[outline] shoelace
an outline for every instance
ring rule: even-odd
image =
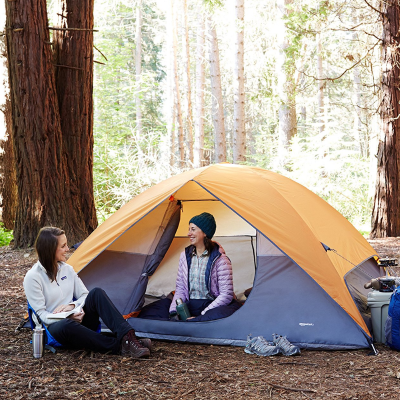
[[[277,339],[276,345],[281,347],[284,351],[291,351],[295,349],[295,346],[293,345],[288,341],[286,337],[281,336],[278,340]]]
[[[263,351],[267,351],[270,346],[271,348],[271,346],[268,342],[261,340],[263,339],[258,338],[257,339],[252,346],[254,348],[257,350]]]

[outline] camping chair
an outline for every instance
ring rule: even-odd
[[[27,301],[28,307],[28,313],[30,325],[32,330],[34,329],[36,324],[32,317],[32,313],[34,313],[39,324],[41,324],[45,331],[45,349],[47,349],[54,353],[56,352],[56,347],[62,347],[62,345],[51,335],[46,326],[42,322],[40,318],[35,311],[30,305]]]

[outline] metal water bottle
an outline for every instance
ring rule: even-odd
[[[44,350],[44,329],[40,324],[38,327],[37,325],[33,331],[32,341],[33,349],[33,357],[36,358],[40,358],[43,356]]]
[[[176,310],[181,320],[186,321],[189,317],[190,319],[191,315],[188,309],[187,304],[183,302],[181,298],[177,298],[179,299],[176,299]]]

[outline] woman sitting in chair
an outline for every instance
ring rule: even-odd
[[[101,352],[109,352],[130,356],[134,358],[149,356],[151,343],[150,339],[138,340],[132,327],[128,324],[102,289],[96,288],[89,292],[72,267],[66,263],[66,254],[69,250],[66,236],[63,230],[55,227],[46,227],[41,229],[36,240],[35,245],[39,260],[27,273],[24,279],[24,288],[27,299],[35,314],[33,318],[44,323],[48,331],[60,344],[68,348],[85,349]],[[96,331],[99,326],[100,317],[116,337],[105,336]],[[81,311],[73,314],[66,318],[57,318],[58,313],[72,311],[79,305],[83,305]]]
[[[191,317],[186,321],[195,322],[213,320],[229,316],[241,306],[234,298],[232,268],[231,263],[224,250],[219,244],[211,240],[216,230],[216,223],[213,215],[205,212],[192,218],[189,222],[188,236],[191,244],[181,253],[174,297],[169,309],[170,319],[176,319],[176,300],[180,299],[187,304]]]

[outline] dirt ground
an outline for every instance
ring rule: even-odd
[[[154,350],[150,359],[141,360],[81,351],[58,350],[55,355],[47,351],[42,359],[32,358],[31,332],[27,330],[15,331],[26,309],[26,301],[22,286],[24,274],[36,260],[34,251],[14,250],[2,247],[0,253],[0,399],[7,399],[155,399],[315,399],[351,399],[355,400],[400,399],[400,354],[378,344],[379,356],[369,356],[370,350],[346,351],[303,351],[298,357],[259,357],[245,354],[243,348],[173,343],[154,341]],[[370,241],[381,257],[391,257],[400,258],[400,238],[388,238]]]

